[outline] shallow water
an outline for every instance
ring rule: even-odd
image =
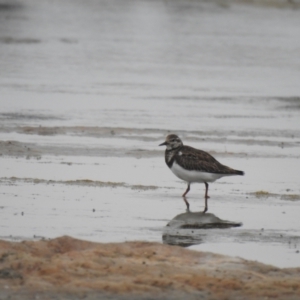
[[[238,256],[283,267],[300,266],[299,180],[300,156],[300,73],[299,40],[300,10],[289,7],[281,8],[211,3],[199,1],[66,1],[9,1],[10,5],[0,5],[0,134],[1,238],[16,240],[54,237],[64,235],[102,242],[133,240],[161,241],[167,225],[176,215],[184,213],[186,208],[181,196],[186,186],[169,171],[164,162],[163,149],[158,146],[169,132],[174,132],[181,136],[186,144],[208,151],[224,164],[245,171],[245,177],[224,178],[210,185],[209,212],[224,220],[244,223],[241,227],[226,229],[182,229],[171,234],[187,236],[196,244],[190,248]],[[203,210],[204,185],[194,184],[188,198],[193,213]]]

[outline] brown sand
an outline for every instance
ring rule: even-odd
[[[170,246],[157,243],[141,242],[112,243],[106,244],[96,243],[79,240],[66,236],[50,240],[16,242],[0,241],[0,300],[9,297],[16,299],[31,299],[35,298],[46,299],[181,299],[266,299],[270,298],[285,299],[300,299],[300,268],[290,269],[281,269],[251,261],[208,253],[192,251],[175,246]]]

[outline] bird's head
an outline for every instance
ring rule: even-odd
[[[164,146],[164,144],[167,148],[167,150],[172,150],[177,148],[183,146],[183,144],[181,140],[178,136],[174,134],[171,134],[167,136],[165,142],[159,145],[160,146]]]

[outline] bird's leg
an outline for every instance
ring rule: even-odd
[[[208,196],[208,187],[209,187],[208,183],[204,182],[205,184],[206,189],[205,194],[205,199],[211,198]]]
[[[205,184],[206,189],[205,194],[205,207],[203,213],[205,213],[208,209],[207,199],[211,197],[208,196],[208,187],[209,187],[208,183],[204,182]]]
[[[185,192],[182,196],[183,197],[185,197],[190,190],[190,184],[189,182],[187,188]]]
[[[189,209],[189,203],[186,198],[187,197],[183,197],[183,201],[184,200],[187,207],[187,212],[191,211]]]

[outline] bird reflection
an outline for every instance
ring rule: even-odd
[[[178,215],[173,218],[166,226],[163,231],[162,239],[164,244],[174,245],[178,245],[183,247],[187,247],[193,245],[199,244],[204,242],[208,235],[208,232],[204,229],[215,229],[237,227],[242,226],[242,223],[223,220],[219,218],[215,215],[211,213],[199,212],[191,212],[187,205],[187,212]]]
[[[186,195],[187,191],[189,191],[189,186],[187,190],[182,196],[182,197],[185,203],[187,208],[187,212],[191,211],[190,210],[190,205],[185,195]],[[204,199],[205,199],[205,207],[203,211],[204,214],[208,209],[208,205],[207,201],[209,197],[210,198],[207,194]]]

